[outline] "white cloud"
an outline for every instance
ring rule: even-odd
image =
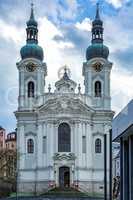
[[[133,98],[133,94],[132,90],[133,86],[133,73],[132,73],[125,69],[116,66],[116,63],[114,63],[114,66],[112,71],[111,80],[111,87],[112,107],[115,112],[118,113],[129,101],[130,100]]]
[[[46,84],[52,83],[53,88],[51,89],[54,90],[54,85],[56,80],[57,82],[58,78],[58,76],[57,78],[59,68],[65,65],[66,63],[71,70],[73,76],[74,74],[74,77],[71,77],[75,80],[79,80],[79,77],[81,77],[81,70],[77,70],[77,69],[81,69],[82,61],[82,59],[80,55],[75,55],[70,52],[66,53],[66,49],[69,49],[69,51],[75,47],[73,43],[65,40],[64,36],[62,31],[58,28],[50,21],[45,17],[44,18],[40,18],[39,22],[40,30],[39,28],[40,37],[39,42],[42,47],[43,47],[44,51],[45,59],[44,59],[47,63],[48,71],[48,75],[46,79]],[[64,40],[60,41],[53,40],[55,36],[59,36],[63,38],[64,38]]]
[[[2,37],[7,40],[9,40],[7,41],[11,40],[15,43],[17,44],[21,42],[22,42],[22,38],[24,37],[24,30],[20,28],[18,29],[19,28],[14,25],[7,24],[6,22],[1,19],[0,20],[0,37]]]
[[[121,5],[125,5],[123,4],[130,2],[130,0],[104,0],[110,4],[112,4],[115,8],[119,8],[123,6]]]
[[[63,14],[61,15],[68,19],[74,19],[76,17],[78,9],[78,4],[77,0],[66,0],[63,2],[66,2],[67,7],[68,5],[68,10],[67,11],[62,9],[59,11]]]
[[[122,6],[123,0],[106,0],[107,2],[111,4],[116,8],[120,8]]]
[[[103,0],[109,4],[111,4],[114,8],[119,9],[120,8],[127,3],[131,1],[132,0]],[[91,0],[91,2],[96,4],[98,1],[96,0]]]
[[[90,18],[86,18],[81,22],[77,22],[75,26],[77,27],[75,28],[77,28],[84,31],[91,31],[92,25],[92,20],[91,22]]]
[[[104,30],[105,40],[105,44],[107,41],[109,48],[110,46],[110,51],[113,53],[119,50],[122,50],[127,48],[131,45],[132,41],[131,39],[132,37],[132,33],[128,32],[130,31],[125,30],[123,26],[119,20],[119,18],[116,19],[115,17],[107,17],[107,15],[104,22],[104,26],[105,32]]]

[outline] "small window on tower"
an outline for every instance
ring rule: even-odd
[[[82,153],[86,153],[86,136],[83,136],[82,139]]]
[[[95,97],[101,97],[102,96],[101,93],[101,82],[100,81],[96,81],[95,84]]]
[[[28,139],[27,144],[27,152],[30,154],[34,153],[34,143],[33,139]]]
[[[99,139],[96,139],[95,144],[95,153],[101,153],[101,149],[102,145],[101,139],[97,138]]]
[[[47,145],[47,139],[45,135],[43,138],[43,153],[46,153]]]
[[[34,84],[31,80],[28,84],[28,97],[34,97]]]

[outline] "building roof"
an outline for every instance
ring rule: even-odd
[[[12,132],[8,134],[7,133],[7,137],[6,142],[12,141],[16,141],[16,132]]]
[[[0,130],[6,130],[1,126],[0,126]]]
[[[129,130],[130,132],[132,128],[133,130],[133,98],[127,105],[114,119],[112,125],[113,140],[115,141],[119,141],[120,137],[123,137],[127,135],[128,133],[129,135]]]

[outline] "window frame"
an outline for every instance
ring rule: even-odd
[[[34,154],[34,148],[35,150],[34,145],[34,140],[31,138],[30,137],[27,141],[27,153],[30,154]]]
[[[71,128],[69,124],[64,122],[60,124],[59,123],[58,130],[58,152],[71,152]],[[64,137],[65,136],[63,140],[62,134],[64,133]],[[66,130],[64,129],[67,128]],[[60,132],[62,131],[63,133]],[[67,132],[68,134],[65,133]]]
[[[102,152],[102,140],[100,138],[96,138],[95,143],[95,153],[97,154],[101,154]]]
[[[95,97],[102,97],[102,82],[100,80],[96,80],[94,84],[94,93]]]
[[[28,98],[34,98],[35,96],[35,85],[33,81],[29,81],[27,84],[27,90],[28,88],[27,92]]]
[[[85,154],[86,154],[86,145],[87,147],[86,142],[86,136],[82,136],[82,153]]]

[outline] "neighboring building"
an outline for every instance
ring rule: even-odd
[[[133,200],[133,100],[131,100],[127,106],[114,118],[113,123],[113,140],[116,142],[120,142],[120,179],[121,183],[120,194],[120,200]]]
[[[16,177],[16,151],[15,151],[11,149],[5,149],[7,148],[0,150],[0,179],[5,180],[11,181],[15,181]]]
[[[117,146],[113,146],[113,152],[112,159],[113,157],[112,163],[112,167],[113,167],[112,171],[113,173],[113,177],[120,176],[120,148],[118,144]]]
[[[5,147],[5,141],[6,133],[5,129],[0,126],[0,150],[4,149]]]
[[[109,143],[109,130],[111,129],[112,119],[114,114],[111,109],[110,82],[110,75],[112,67],[112,63],[108,60],[109,50],[103,43],[103,23],[99,15],[99,8],[97,7],[96,17],[92,24],[92,44],[87,48],[86,55],[86,60],[83,64],[83,72],[85,89],[85,93],[81,94],[79,85],[77,94],[75,91],[77,83],[70,79],[66,69],[62,78],[55,83],[55,91],[52,93],[49,86],[49,92],[45,93],[45,78],[47,74],[47,67],[43,60],[43,50],[38,44],[38,27],[34,17],[33,8],[32,6],[30,19],[27,23],[27,43],[21,50],[21,61],[17,65],[19,73],[19,96],[18,109],[15,113],[17,120],[17,149],[19,149],[20,157],[18,161],[18,188],[19,192],[43,192],[52,186],[61,187],[74,187],[78,185],[79,189],[84,190],[97,195],[104,193],[104,134],[107,135],[108,145]],[[107,170],[109,176],[109,161],[108,159]],[[109,144],[108,146],[107,155],[109,160]]]
[[[6,133],[5,129],[1,128],[0,129],[0,139],[2,146],[1,144],[0,153],[0,196],[3,192],[4,195],[4,191],[3,191],[5,188],[5,192],[7,192],[9,187],[9,186],[15,189],[16,185],[16,163],[17,159],[16,144],[16,132],[9,133],[6,137]],[[3,187],[3,190],[2,189]]]
[[[16,150],[16,132],[12,132],[8,134],[5,141],[6,148],[12,150]]]

